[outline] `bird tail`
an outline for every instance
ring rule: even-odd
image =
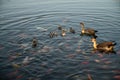
[[[113,45],[116,45],[118,43],[114,42]]]
[[[95,32],[98,32],[96,29]]]
[[[93,38],[97,39],[96,38],[99,36],[94,35],[93,34]]]
[[[118,44],[114,41],[112,41],[114,46],[115,45]]]

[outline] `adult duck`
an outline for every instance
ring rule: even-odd
[[[82,22],[80,23],[81,27],[81,35],[86,34],[87,35],[96,37],[95,33],[98,31],[91,28],[85,28],[84,23]]]
[[[109,41],[108,42],[106,41],[98,44],[96,40],[97,39],[93,37],[91,40],[93,43],[93,47],[94,49],[99,51],[102,52],[114,52],[114,46],[117,44],[115,42]]]

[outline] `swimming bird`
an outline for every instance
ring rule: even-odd
[[[84,27],[84,23],[82,22],[80,23],[82,31],[81,29],[81,35],[85,34],[91,36],[98,37],[94,34],[97,32],[98,32],[98,31],[91,28],[86,28]]]
[[[35,38],[33,38],[32,43],[32,47],[36,47],[38,43],[37,39]]]
[[[61,34],[61,35],[63,38],[66,34],[66,30],[64,29],[62,29]]]
[[[62,30],[62,26],[60,25],[58,25],[58,30]]]
[[[71,27],[70,28],[70,32],[74,34],[75,34],[75,30]]]
[[[99,51],[102,52],[114,52],[114,47],[116,44],[116,43],[112,41],[108,41],[107,43],[107,41],[97,44],[96,38],[93,37],[91,40],[93,43],[93,47],[94,49]]]
[[[56,32],[50,32],[49,34],[50,38],[52,38],[58,36],[58,33]]]

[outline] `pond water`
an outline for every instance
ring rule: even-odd
[[[120,0],[63,0],[0,0],[0,80],[120,80],[120,24]],[[91,37],[85,36],[80,36],[80,32],[81,30],[79,22],[84,22],[86,27],[94,28],[94,29],[98,30],[97,34],[98,38],[97,39],[98,42],[107,41],[114,41],[118,44],[115,47],[116,54],[105,54],[98,52],[94,52],[90,38]],[[71,26],[75,29],[76,33],[74,34],[68,32],[64,37],[59,36],[51,38],[47,35],[52,31],[58,31],[57,29],[58,25],[61,25],[68,30]],[[38,41],[38,46],[35,48],[31,48],[32,38],[36,37]]]

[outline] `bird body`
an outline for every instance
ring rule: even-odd
[[[82,22],[80,23],[81,27],[82,31],[81,29],[81,34],[85,34],[91,36],[97,36],[95,34],[97,31],[91,28],[86,28],[84,27],[84,23]]]
[[[97,44],[97,43],[95,38],[92,38],[93,45],[94,49],[104,52],[110,52],[114,51],[114,46],[117,44],[114,42],[109,41],[107,42],[108,41],[104,42]]]
[[[51,38],[58,36],[58,33],[56,32],[50,32],[49,37],[50,35],[50,39]]]
[[[63,38],[66,34],[66,30],[64,29],[62,29],[61,34],[61,35]]]

